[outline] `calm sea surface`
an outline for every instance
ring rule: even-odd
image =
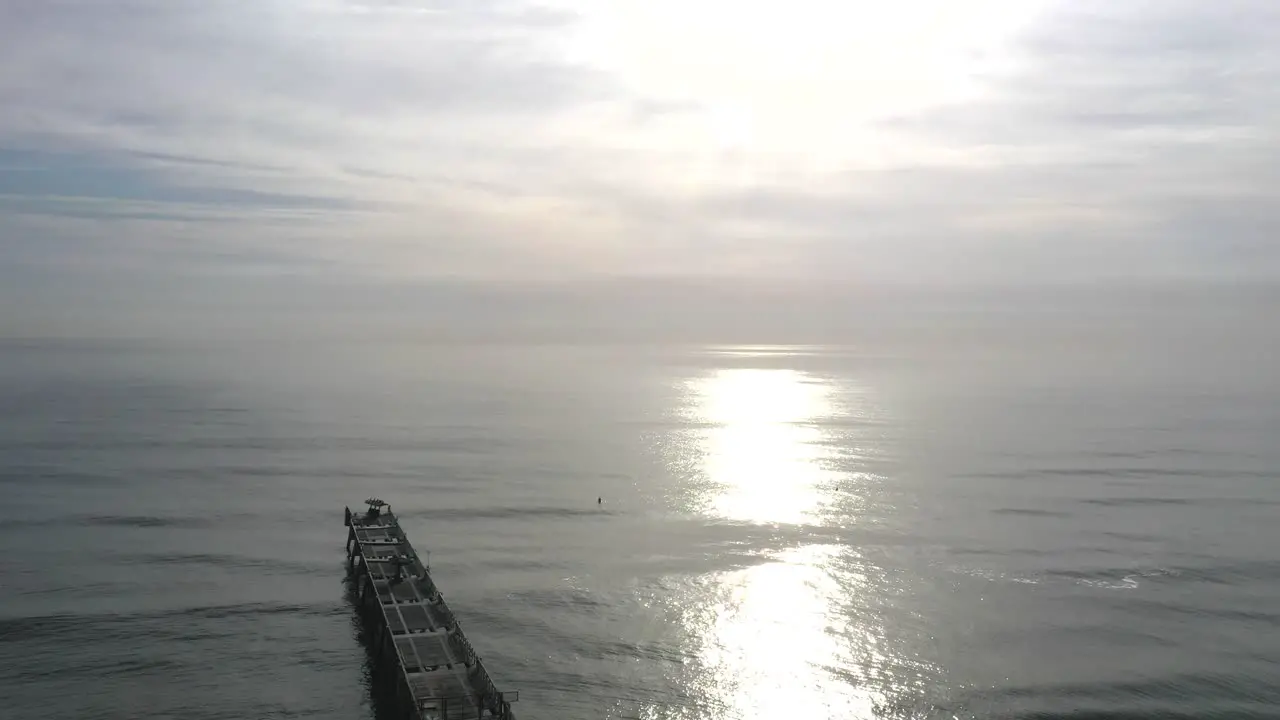
[[[0,348],[0,712],[4,718],[371,719],[364,657],[342,589],[343,508],[376,494],[392,503],[501,689],[520,691],[520,720],[598,720],[602,718],[783,718],[1280,717],[1280,391],[1264,357],[1237,367],[1194,345],[1080,355],[1068,345],[1010,357],[997,351],[901,359],[856,348],[450,346],[423,344],[256,343],[231,347],[114,343],[6,342]]]

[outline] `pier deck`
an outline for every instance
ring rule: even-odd
[[[348,575],[366,626],[377,664],[394,680],[397,711],[414,720],[455,720],[487,718],[514,720],[510,702],[495,689],[488,674],[430,576],[429,568],[422,563],[388,506],[375,498],[368,501],[369,511],[357,515],[346,509]]]

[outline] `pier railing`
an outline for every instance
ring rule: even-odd
[[[512,720],[512,711],[510,702],[496,689],[488,672],[455,618],[452,629],[448,636],[449,644],[463,659],[468,668],[468,673],[472,678],[472,684],[476,689],[484,706],[496,717],[505,720]],[[449,617],[454,617],[441,597],[441,603]]]
[[[452,611],[445,602],[442,594],[437,593],[435,602],[437,611],[442,617],[444,627],[449,631],[453,631],[457,626],[457,620]]]
[[[480,660],[476,658],[475,666],[472,668],[473,682],[477,687],[483,704],[498,718],[502,720],[514,720],[511,704],[495,687],[487,671]]]

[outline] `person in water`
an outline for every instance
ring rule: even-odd
[[[602,504],[602,497],[598,497],[598,505],[601,504]]]

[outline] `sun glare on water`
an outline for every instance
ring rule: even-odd
[[[879,644],[886,630],[872,623],[859,625],[848,613],[849,592],[866,586],[857,569],[857,552],[829,541],[791,544],[750,567],[671,580],[673,609],[690,640],[684,651],[691,656],[680,683],[698,705],[654,704],[639,713],[643,718],[870,718],[884,698],[878,687],[849,681],[860,662],[881,663]],[[840,445],[847,423],[834,430],[831,421],[864,412],[856,404],[857,393],[843,392],[828,379],[786,366],[786,352],[712,352],[728,365],[687,379],[681,388],[679,416],[684,430],[667,455],[691,492],[684,494],[684,512],[746,527],[769,527],[789,531],[830,522],[834,508],[849,496],[840,486],[853,480],[841,468]]]
[[[710,489],[706,501],[711,515],[756,523],[801,523],[819,508],[825,491],[838,480],[835,474],[823,466],[832,450],[822,443],[822,430],[815,423],[833,412],[828,386],[791,370],[753,369],[733,369],[691,382],[690,388],[697,420],[705,424],[703,470]]]

